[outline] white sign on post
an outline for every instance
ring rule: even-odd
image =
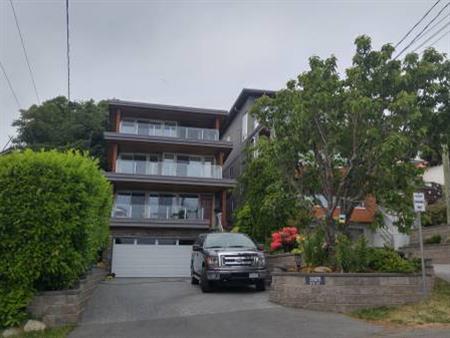
[[[426,204],[425,199],[424,193],[415,193],[413,194],[414,210],[416,212],[424,212],[426,208],[425,205]]]

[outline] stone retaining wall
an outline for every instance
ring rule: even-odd
[[[94,290],[99,281],[103,280],[106,274],[104,269],[94,268],[85,279],[80,280],[78,287],[74,289],[57,291],[48,291],[42,292],[34,296],[32,301],[28,307],[28,311],[32,314],[33,317],[40,318],[47,326],[52,327],[70,324],[76,324],[79,320],[86,303]]]
[[[287,270],[290,268],[296,268],[296,266],[295,255],[288,253],[285,253],[281,254],[276,254],[274,255],[266,254],[266,258],[267,268],[270,271],[283,270]]]
[[[422,230],[424,240],[433,236],[434,235],[441,235],[443,241],[446,241],[450,236],[450,226],[448,225],[440,225],[438,226],[433,226],[423,227]],[[419,230],[415,229],[411,231],[410,240],[410,245],[414,245],[419,243],[418,236],[418,231]]]
[[[424,246],[424,258],[432,259],[433,263],[438,264],[450,264],[450,244],[428,244]],[[401,248],[400,251],[404,252],[407,257],[413,257],[420,258],[420,247],[417,245],[412,245],[410,246]]]
[[[272,287],[270,291],[270,301],[288,306],[322,311],[347,312],[363,308],[370,308],[384,306],[392,306],[421,301],[421,274],[355,273],[332,273],[322,274],[316,273],[312,274],[291,272],[273,272],[272,277]],[[432,268],[427,270],[427,289],[431,289],[434,282],[434,276]]]

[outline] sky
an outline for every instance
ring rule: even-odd
[[[308,69],[308,58],[313,55],[325,58],[334,53],[342,70],[350,65],[354,50],[354,40],[358,35],[366,34],[371,37],[375,49],[389,42],[396,43],[437,0],[433,0],[273,1],[126,1],[70,0],[71,96],[73,100],[98,100],[112,98],[176,105],[224,109],[229,109],[242,88],[281,89],[289,79]],[[65,9],[65,0],[12,0],[14,5],[41,101],[67,94]],[[0,58],[18,98],[20,107],[26,109],[37,102],[9,0],[0,0]],[[10,125],[19,115],[19,108],[2,73],[0,71],[0,150],[17,131]],[[450,53],[450,34],[434,46],[441,52]]]

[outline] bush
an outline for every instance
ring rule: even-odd
[[[363,235],[357,241],[353,243],[346,235],[339,235],[336,242],[335,256],[337,268],[344,272],[367,272],[369,265],[369,254],[367,240]]]
[[[35,290],[54,290],[72,287],[81,275],[85,273],[96,260],[98,253],[107,243],[112,197],[110,185],[98,169],[97,162],[86,156],[76,152],[60,153],[55,151],[37,152],[27,150],[0,157],[0,260],[0,327],[15,325],[23,319],[23,312]]]
[[[329,262],[328,251],[325,240],[325,232],[321,229],[317,229],[303,237],[299,238],[299,246],[303,254],[303,262],[308,266],[320,266],[325,265]]]
[[[416,259],[412,260],[408,260],[404,258],[397,252],[393,249],[385,247],[386,248],[370,248],[368,253],[369,257],[369,268],[374,271],[378,272],[405,273],[409,273],[416,272],[420,270],[420,261]]]
[[[285,252],[289,252],[295,247],[298,234],[298,229],[294,227],[284,227],[280,230],[272,233],[272,241],[270,247],[271,251],[282,250]]]
[[[428,206],[427,205],[427,210],[422,215],[422,223],[425,227],[429,226],[445,224],[446,222],[446,205],[444,201],[440,200],[439,201],[435,203]]]
[[[427,238],[424,240],[424,244],[440,244],[442,241],[442,236],[438,234],[436,234],[432,236],[428,238]]]

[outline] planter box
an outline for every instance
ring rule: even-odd
[[[291,268],[296,268],[297,266],[295,255],[290,253],[283,253],[281,254],[277,254],[273,255],[269,254],[266,254],[266,257],[267,269],[272,272],[273,271],[286,271]]]
[[[33,317],[40,318],[49,327],[53,327],[71,324],[75,324],[78,322],[87,302],[99,281],[103,280],[106,274],[105,269],[94,268],[84,279],[80,280],[78,287],[74,289],[55,291],[47,291],[36,294],[27,309],[31,313]]]
[[[321,273],[273,272],[272,277],[272,285],[269,298],[272,302],[292,307],[323,311],[342,312],[348,312],[363,308],[371,308],[385,306],[393,306],[421,301],[421,273],[407,274],[381,273]],[[427,289],[431,290],[434,283],[433,267],[429,267],[427,271]]]

